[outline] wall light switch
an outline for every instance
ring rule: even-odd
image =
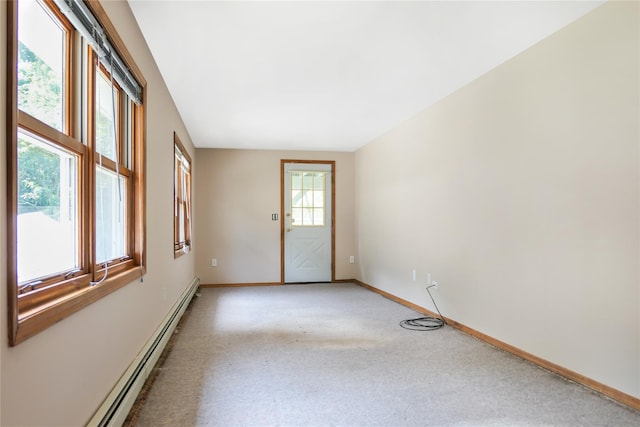
[[[272,221],[277,221],[278,219],[278,215],[279,214],[275,213],[273,214],[272,215]]]
[[[217,267],[217,259],[213,258],[211,260],[211,266],[213,267]]]
[[[350,264],[354,264],[355,262],[355,258],[353,255],[349,257],[349,262]]]

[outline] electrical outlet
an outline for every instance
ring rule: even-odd
[[[354,257],[353,255],[349,257],[349,262],[350,264],[354,264],[355,262],[355,255]]]
[[[217,259],[213,258],[211,260],[211,266],[213,267],[217,267]]]

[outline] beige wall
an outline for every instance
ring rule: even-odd
[[[428,272],[440,284],[433,294],[443,314],[493,337],[634,396],[640,398],[639,155],[639,27],[637,2],[613,2],[605,5],[460,90],[356,152],[356,220],[360,262],[358,279],[432,310],[425,287]],[[412,281],[412,269],[417,271],[417,281]]]
[[[354,218],[354,153],[241,150],[196,149],[196,181],[195,192],[196,234],[194,238],[196,257],[196,270],[203,284],[280,282],[280,221],[271,221],[271,214],[280,213],[280,159],[321,160],[336,160],[336,167],[336,279],[354,279],[356,272],[355,264],[349,264],[349,255],[355,255]],[[217,258],[218,267],[211,267],[211,258]]]
[[[6,251],[5,245],[0,245],[0,300],[1,415],[0,426],[55,425],[84,425],[109,392],[195,275],[194,254],[173,259],[173,130],[177,131],[193,156],[192,144],[126,2],[103,2],[103,6],[148,81],[147,116],[148,133],[147,144],[147,273],[142,284],[137,280],[13,348],[7,348]],[[6,99],[5,52],[0,55],[0,99]],[[6,202],[4,196],[0,200],[0,232],[6,241]],[[4,147],[0,152],[0,187],[5,188],[6,162]],[[6,23],[6,6],[3,2],[0,6],[0,22]],[[5,46],[6,37],[4,23],[0,32],[0,45]],[[6,103],[0,102],[0,116],[4,123]],[[0,137],[2,147],[7,146],[3,125]]]

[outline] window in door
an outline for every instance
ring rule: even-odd
[[[326,172],[314,171],[295,170],[291,172],[291,215],[293,227],[324,226],[325,222],[326,201],[325,197],[326,191]]]

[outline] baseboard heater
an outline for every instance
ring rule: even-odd
[[[170,311],[154,334],[149,340],[121,378],[87,425],[91,427],[116,426],[121,426],[125,420],[144,384],[154,367],[188,305],[198,288],[200,280],[197,276],[190,284]]]

